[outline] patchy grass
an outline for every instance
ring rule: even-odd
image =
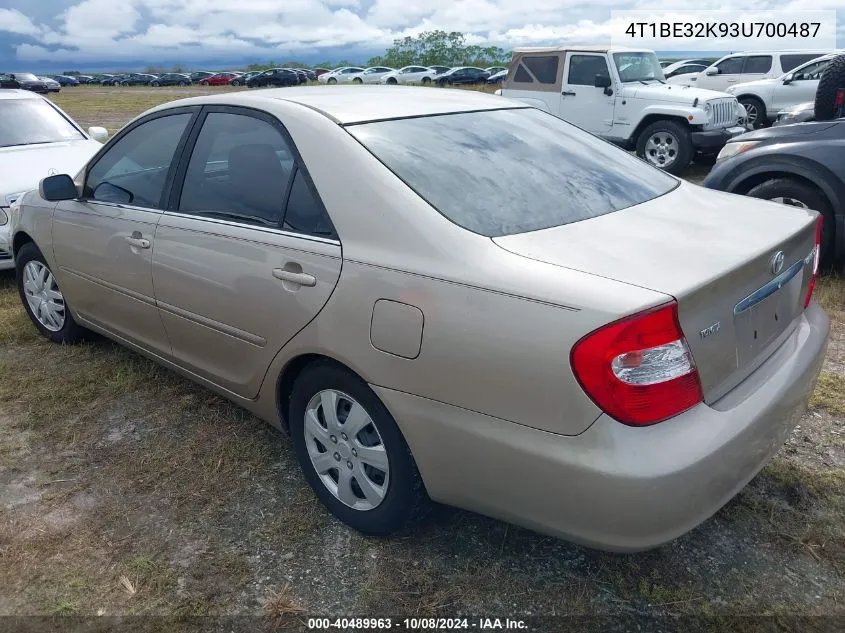
[[[811,408],[823,408],[833,415],[845,416],[845,376],[839,374],[823,373],[819,377],[817,385],[809,403]]]

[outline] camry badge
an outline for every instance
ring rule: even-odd
[[[772,257],[770,261],[770,269],[772,274],[775,275],[779,274],[783,268],[785,257],[783,251],[777,251]]]
[[[716,333],[720,330],[720,322],[716,322],[710,326],[700,331],[700,336],[702,340]]]

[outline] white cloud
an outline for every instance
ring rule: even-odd
[[[676,10],[701,8],[701,0],[491,0],[428,0],[410,4],[407,0],[79,0],[57,15],[55,23],[39,24],[22,11],[0,8],[0,35],[4,31],[31,37],[31,41],[17,46],[17,57],[24,60],[117,61],[124,59],[182,59],[186,61],[230,55],[276,56],[346,48],[376,50],[387,47],[393,39],[433,29],[465,32],[472,43],[512,46],[557,41],[601,42],[609,40],[611,30],[610,9]],[[838,8],[845,0],[722,0],[707,9],[729,9],[738,15],[762,9],[775,17],[775,11]],[[838,28],[841,45],[845,45],[845,10]],[[59,0],[39,0],[46,6]]]

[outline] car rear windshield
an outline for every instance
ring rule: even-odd
[[[677,186],[677,180],[624,151],[546,113],[532,108],[461,113],[348,125],[347,130],[376,157],[439,212],[459,226],[482,235],[493,237],[532,231],[589,219],[645,202],[668,192]]]
[[[81,139],[85,137],[71,123],[46,101],[39,99],[2,99],[0,103],[0,147],[48,143]]]

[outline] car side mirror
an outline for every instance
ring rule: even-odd
[[[719,74],[719,69],[711,66],[706,69],[705,72],[706,75],[711,76]]]
[[[596,74],[594,80],[594,86],[597,88],[607,88],[611,86],[611,80],[608,75],[600,74]]]
[[[791,83],[795,79],[795,75],[791,73],[787,75],[786,75],[783,80],[783,85],[787,85]]]
[[[104,143],[108,139],[109,135],[107,129],[103,127],[96,126],[88,127],[88,133],[91,138],[102,143]]]
[[[76,199],[79,195],[76,185],[71,177],[66,174],[61,174],[46,177],[39,182],[39,193],[42,198],[48,201],[60,201]]]

